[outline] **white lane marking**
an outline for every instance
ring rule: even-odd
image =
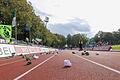
[[[117,73],[120,74],[120,71],[117,70],[104,65],[93,61],[82,57],[78,55],[74,54],[74,55],[87,61],[97,65],[107,69]]]
[[[3,66],[10,64],[11,64],[22,61],[24,60],[22,59],[19,60],[7,63],[1,64],[0,67]]]
[[[27,71],[14,79],[12,80],[18,80],[30,72],[35,69],[49,60],[55,56],[56,55],[54,55],[50,57],[39,64]]]

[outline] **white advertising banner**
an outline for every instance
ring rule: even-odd
[[[15,45],[14,48],[15,46],[15,51],[16,55],[27,54],[29,54],[29,51],[28,46]]]
[[[22,55],[20,54],[26,55],[24,54],[38,53],[47,53],[51,51],[55,51],[55,49],[51,48],[40,47],[32,46],[26,46],[16,45],[4,44],[0,44],[0,57],[5,57],[12,56],[13,52],[15,55]]]
[[[41,53],[41,48],[36,46],[28,46],[29,53]]]
[[[0,44],[0,57],[5,57],[12,56],[12,53],[15,53],[15,50],[13,45],[5,44]]]

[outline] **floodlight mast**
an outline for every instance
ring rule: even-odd
[[[47,27],[47,23],[49,22],[49,17],[45,17],[44,23],[45,21],[45,27]]]

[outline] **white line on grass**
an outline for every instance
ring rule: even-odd
[[[0,67],[3,66],[10,64],[11,64],[22,61],[24,60],[22,59],[15,61],[2,64],[0,64]]]
[[[117,70],[104,65],[93,61],[82,57],[78,55],[74,54],[74,55],[87,61],[97,65],[107,69],[117,73],[120,74],[120,71]]]
[[[55,56],[56,55],[54,55],[50,57],[44,61],[32,68],[19,76],[14,79],[14,80],[18,80],[30,72],[35,69],[49,60]]]

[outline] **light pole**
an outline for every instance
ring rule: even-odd
[[[3,15],[1,11],[0,12],[0,24],[2,24],[3,20]]]
[[[31,27],[29,27],[29,38],[31,44]]]
[[[27,38],[28,37],[29,39],[30,44],[31,42],[31,26],[30,28],[29,24],[25,24],[25,29],[24,30]],[[29,36],[27,36],[27,35],[28,35]]]
[[[44,23],[45,21],[45,27],[47,27],[47,23],[49,22],[49,17],[45,17]]]
[[[16,44],[17,42],[17,32],[16,19],[16,11],[15,8],[12,14],[13,19],[12,22],[12,26],[15,27],[15,34]]]

